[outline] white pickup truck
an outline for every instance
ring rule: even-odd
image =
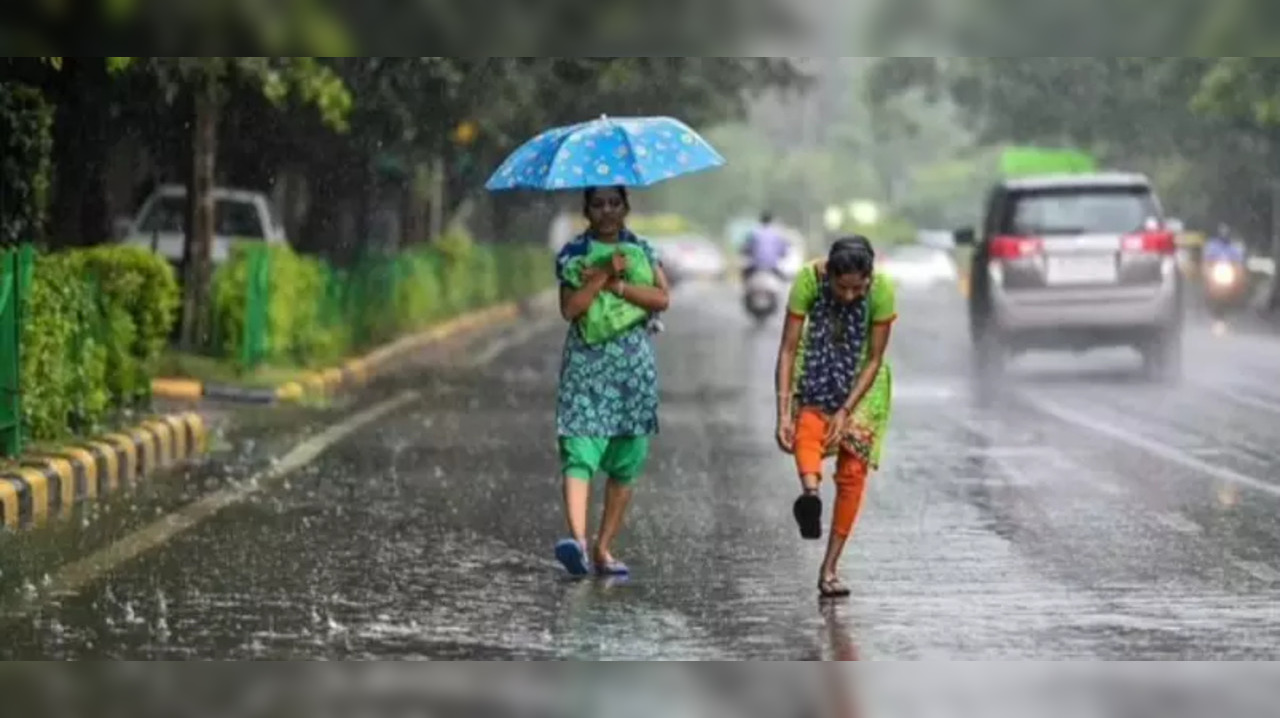
[[[215,205],[214,236],[212,259],[215,265],[224,262],[228,257],[232,243],[239,241],[264,241],[270,243],[286,243],[284,229],[272,204],[266,195],[260,192],[222,188],[215,188],[213,192]],[[144,203],[125,233],[123,241],[129,244],[152,248],[175,265],[181,263],[184,249],[187,202],[187,189],[180,185],[163,185],[155,190]]]

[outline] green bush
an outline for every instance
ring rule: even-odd
[[[266,252],[269,282],[266,292],[265,360],[271,363],[306,366],[340,357],[347,349],[347,341],[339,324],[322,321],[321,312],[325,310],[329,278],[327,267],[317,259],[299,255],[287,245],[279,244],[246,243],[234,245],[230,258],[215,270],[212,289],[218,353],[226,359],[239,360],[245,343],[245,326],[248,314],[250,265],[254,252]]]
[[[552,284],[551,257],[541,248],[478,245],[461,227],[453,227],[441,243],[391,256],[368,254],[349,269],[335,269],[318,260],[301,256],[284,246],[266,248],[270,261],[266,362],[307,368],[329,365],[354,352],[367,349],[466,312],[525,297]],[[251,246],[241,245],[215,274],[213,287],[219,354],[225,358],[238,359],[244,343]]]
[[[132,406],[149,396],[151,379],[175,320],[180,293],[170,264],[148,251],[135,248],[111,246],[37,256],[24,307],[21,365],[24,419],[29,438],[39,441],[63,438],[71,433],[91,431],[99,427],[112,407]]]
[[[83,274],[96,292],[105,322],[109,392],[120,404],[143,403],[150,397],[150,384],[178,317],[180,290],[173,268],[165,259],[142,247],[115,245],[71,252],[81,264]]]
[[[21,354],[21,384],[24,422],[28,437],[40,441],[63,438],[76,429],[92,429],[104,420],[111,398],[107,388],[107,349],[95,330],[103,324],[90,286],[81,279],[82,262],[74,253],[37,257],[31,282],[25,297]]]

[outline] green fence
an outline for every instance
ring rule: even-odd
[[[30,244],[18,247],[0,249],[0,452],[11,458],[21,453],[23,442],[23,418],[21,398],[21,358],[20,351],[23,328],[23,301],[25,290],[31,283],[34,254]]]
[[[470,311],[525,298],[554,285],[551,258],[544,248],[518,245],[476,245],[454,255],[429,247],[392,255],[367,255],[349,267],[337,268],[312,257],[301,256],[284,246],[248,243],[238,246],[215,279],[215,301],[220,353],[249,371],[264,363],[316,368]]]

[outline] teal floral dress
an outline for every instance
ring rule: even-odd
[[[652,436],[658,433],[659,386],[654,342],[647,323],[642,323],[614,339],[594,346],[584,342],[577,325],[570,326],[565,340],[557,401],[557,433],[562,438],[607,438]],[[561,286],[568,286],[564,271],[571,259],[587,254],[593,240],[584,234],[567,244],[557,256],[556,271]],[[656,254],[649,243],[627,232],[620,241],[640,246],[654,267],[660,266]]]

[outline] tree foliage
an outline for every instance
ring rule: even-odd
[[[1280,121],[1280,61],[1269,58],[1195,57],[966,57],[891,59],[877,67],[875,86],[883,98],[920,86],[944,95],[961,107],[982,144],[1031,143],[1085,148],[1101,156],[1107,164],[1147,171],[1161,183],[1171,209],[1204,226],[1226,216],[1259,241],[1269,228],[1268,181],[1274,174],[1266,158],[1275,157],[1277,148],[1269,138]]]
[[[0,194],[0,243],[12,244],[42,240],[51,179],[52,132],[53,110],[38,89],[23,84],[0,82]]]

